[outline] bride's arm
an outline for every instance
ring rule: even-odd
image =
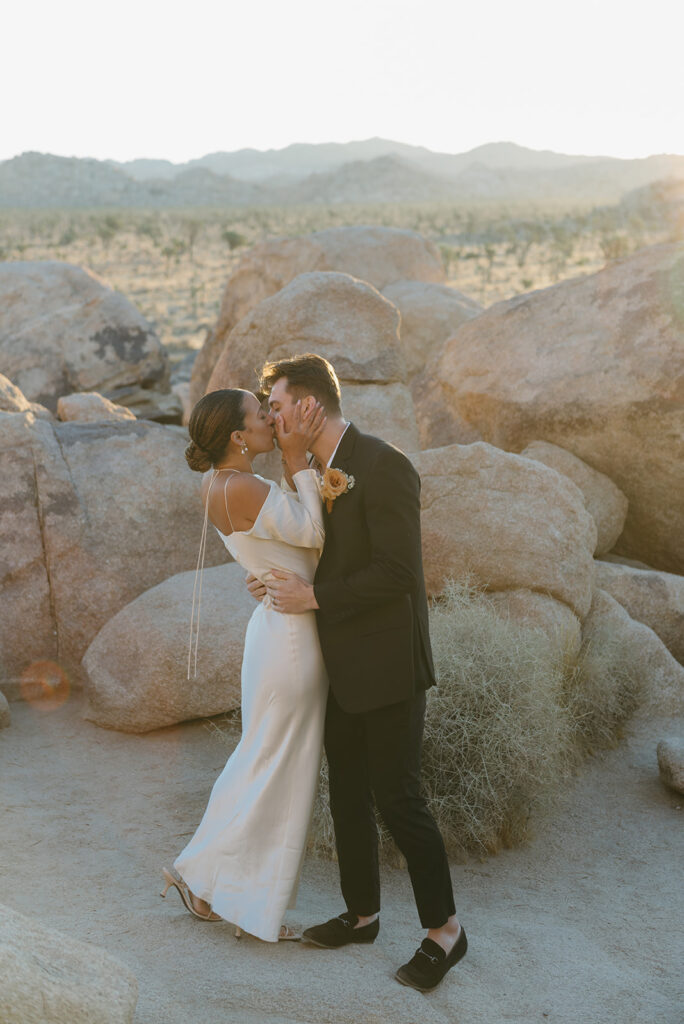
[[[267,483],[259,477],[244,473],[226,482],[225,493],[231,521],[238,533],[248,532],[252,536],[264,539],[276,539],[292,545],[320,550],[323,545],[324,535],[322,505],[314,470],[306,469],[295,473],[293,479],[297,492],[285,492],[273,482]]]
[[[252,535],[264,538],[278,539],[295,546],[322,549],[325,535],[323,523],[322,504],[315,471],[311,469],[302,469],[292,476],[297,493],[284,491],[273,484],[271,491],[263,505],[252,530]]]
[[[282,490],[288,493],[296,493],[295,485],[293,480],[292,473],[283,454],[281,457],[282,467],[282,472],[280,484]]]

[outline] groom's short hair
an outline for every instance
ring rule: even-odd
[[[259,376],[260,391],[269,394],[275,383],[281,378],[285,378],[287,392],[298,399],[311,395],[319,401],[327,413],[341,414],[341,393],[339,381],[332,364],[324,358],[314,353],[307,353],[289,358],[266,363]]]

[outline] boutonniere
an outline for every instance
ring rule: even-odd
[[[325,502],[328,513],[332,511],[333,502],[341,495],[352,489],[355,484],[355,479],[353,475],[349,475],[339,469],[330,467],[325,469],[323,474],[318,481],[320,493]]]

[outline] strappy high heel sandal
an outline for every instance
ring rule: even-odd
[[[222,919],[219,915],[210,910],[208,914],[203,914],[196,910],[193,905],[190,891],[185,883],[179,878],[174,877],[166,868],[162,868],[162,873],[166,883],[164,890],[160,894],[161,898],[165,898],[168,890],[172,886],[176,888],[186,908],[192,915],[201,920],[206,921],[221,921]]]

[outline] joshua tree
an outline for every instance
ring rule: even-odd
[[[571,256],[574,249],[575,239],[566,226],[561,223],[551,225],[552,247],[552,252],[551,261],[554,275],[557,280],[560,276]]]
[[[107,214],[102,217],[98,218],[95,223],[96,232],[106,250],[110,243],[116,234],[121,228],[121,221],[119,217],[113,214]]]
[[[187,218],[184,223],[185,234],[188,241],[187,248],[191,261],[194,262],[194,246],[203,228],[203,224],[201,220],[193,217],[194,218]]]
[[[243,246],[247,244],[247,240],[245,236],[233,230],[227,228],[222,231],[221,236],[222,240],[228,245],[230,251]]]
[[[629,251],[629,242],[626,236],[610,233],[602,233],[599,243],[602,253],[606,261],[610,261],[618,259],[626,255]]]

